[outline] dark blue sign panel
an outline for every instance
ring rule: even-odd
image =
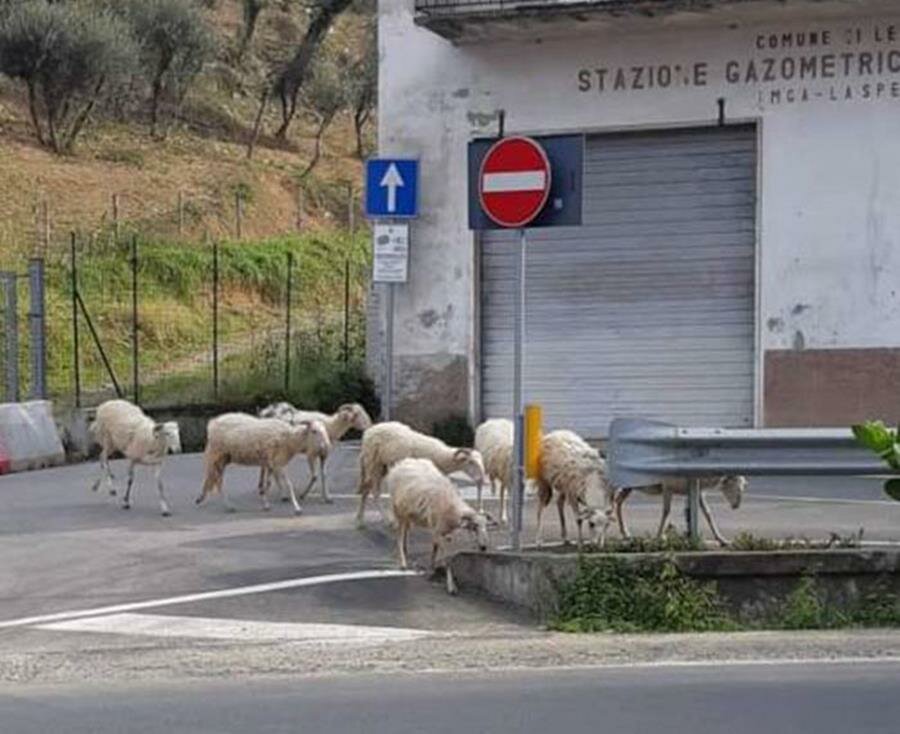
[[[529,136],[540,144],[546,153],[551,165],[551,187],[547,203],[542,212],[529,224],[528,228],[580,225],[582,220],[582,191],[584,144],[584,135]],[[468,174],[469,228],[475,230],[505,229],[486,216],[481,206],[479,196],[479,178],[482,160],[491,146],[497,142],[497,138],[483,138],[470,141],[468,152]]]
[[[418,183],[419,161],[414,159],[369,159],[366,163],[366,186],[365,206],[366,216],[370,218],[410,218],[418,216]]]

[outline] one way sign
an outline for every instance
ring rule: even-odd
[[[418,216],[418,159],[369,159],[366,164],[366,215],[371,218],[411,218]]]

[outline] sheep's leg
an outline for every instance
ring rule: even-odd
[[[214,490],[220,479],[223,468],[217,463],[211,465],[207,464],[206,469],[206,474],[201,491],[201,495],[195,500],[195,504],[199,506],[205,502],[207,498]]]
[[[161,477],[162,469],[162,464],[158,464],[155,470],[155,478],[157,485],[160,507],[162,516],[167,517],[172,514],[165,498],[164,484]]]
[[[633,490],[630,488],[621,488],[615,495],[613,501],[613,505],[619,530],[623,538],[631,538],[630,532],[626,525],[623,514],[623,505]]]
[[[328,491],[326,473],[326,457],[320,457],[320,478],[322,490],[322,499],[327,504],[334,503]]]
[[[406,553],[407,547],[408,525],[404,523],[400,525],[398,529],[397,540],[399,560],[401,569],[406,570],[408,566]]]
[[[223,466],[218,475],[215,483],[217,490],[221,497],[224,510],[228,513],[233,513],[237,510],[229,501],[224,490],[224,468]],[[268,489],[268,480],[267,478],[266,489]]]
[[[129,462],[127,485],[123,499],[122,508],[127,510],[130,509],[130,497],[133,485],[134,479],[135,462],[133,460]]]
[[[455,595],[458,591],[452,572],[449,552],[446,546],[450,542],[450,538],[445,538],[443,543],[439,544],[443,546],[442,560],[446,576],[446,589],[448,594]],[[436,557],[439,543],[435,542],[433,546],[432,567],[436,568]]]
[[[272,472],[281,492],[286,484],[291,501],[293,505],[295,515],[299,515],[302,514],[302,509],[296,496],[293,484],[287,476],[282,468],[276,468],[272,467]]]
[[[479,480],[476,484],[477,490],[477,506],[479,512],[483,512],[484,508],[483,503],[483,482]]]
[[[545,503],[542,498],[539,498],[537,510],[537,527],[535,543],[536,547],[541,547],[543,543],[543,513],[549,501]]]
[[[116,496],[117,493],[113,483],[114,478],[112,473],[109,458],[109,450],[105,442],[101,448],[100,463],[101,474],[92,486],[92,491],[97,491],[101,482],[105,481],[105,485],[110,496]]]
[[[270,481],[271,473],[267,466],[261,465],[259,493],[263,511],[269,511],[271,507],[269,499]]]
[[[716,540],[722,546],[727,546],[729,543],[727,539],[722,535],[715,523],[710,509],[705,499],[702,490],[699,494],[699,505]]]
[[[657,538],[661,538],[663,537],[670,513],[672,501],[672,493],[664,488],[662,495],[662,514],[657,534]]]
[[[368,495],[368,492],[361,492],[356,517],[356,524],[357,528],[363,528],[365,525],[364,516],[366,503]]]
[[[583,519],[580,514],[578,501],[576,497],[572,496],[569,503],[576,518],[577,536],[577,547],[580,553],[583,546]]]
[[[310,473],[310,479],[304,490],[303,490],[299,496],[303,500],[314,486],[316,479],[315,458],[314,456],[307,456]]]
[[[568,545],[567,531],[566,526],[564,506],[565,502],[565,495],[559,494],[557,501],[557,506],[561,530],[561,536],[563,545]]]
[[[499,492],[500,514],[500,521],[502,524],[506,524],[509,518],[506,499],[507,492],[505,483],[501,482]]]

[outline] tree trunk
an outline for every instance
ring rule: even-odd
[[[280,73],[273,87],[280,97],[282,105],[282,123],[276,133],[276,138],[284,140],[296,112],[297,98],[312,60],[327,32],[337,17],[351,4],[352,0],[322,0],[310,23],[305,35],[291,60]]]
[[[322,140],[326,129],[333,119],[333,115],[327,117],[323,117],[320,121],[315,138],[314,150],[313,155],[306,167],[300,174],[301,179],[310,174],[320,160],[322,152]]]
[[[366,108],[357,107],[354,113],[354,124],[356,140],[356,152],[357,156],[361,161],[364,157],[363,144],[362,136],[364,127],[368,121],[370,116],[370,111]]]
[[[27,83],[28,101],[29,112],[34,130],[40,145],[46,146],[47,142],[41,125],[37,107],[37,97],[34,82],[30,79]]]
[[[105,77],[101,77],[96,85],[92,96],[75,118],[63,142],[64,148],[67,152],[71,151],[77,138],[87,121],[105,84]]]
[[[260,105],[255,120],[254,125],[247,148],[247,159],[251,160],[255,146],[258,140],[261,129],[263,116],[268,103],[270,91],[268,85],[264,90],[260,101]]]
[[[237,55],[237,59],[241,60],[246,51],[249,46],[254,34],[258,19],[265,5],[264,0],[243,0],[244,18],[244,23],[239,40],[239,46]]]

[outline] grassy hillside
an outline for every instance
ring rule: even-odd
[[[263,11],[252,43],[239,60],[237,52],[242,23],[241,0],[219,0],[204,12],[215,31],[217,52],[189,92],[164,140],[151,136],[145,118],[104,113],[92,121],[71,155],[59,156],[38,145],[28,120],[26,100],[21,85],[0,75],[0,269],[21,269],[29,256],[42,256],[48,263],[49,381],[55,398],[70,401],[73,381],[71,294],[68,259],[70,232],[77,235],[81,293],[119,380],[130,388],[131,365],[129,240],[134,233],[140,238],[140,368],[145,400],[165,404],[211,400],[211,241],[221,241],[220,399],[233,401],[263,399],[283,395],[286,253],[295,256],[294,329],[295,366],[290,386],[294,400],[309,403],[322,388],[315,382],[343,364],[344,260],[351,262],[351,363],[359,365],[364,347],[363,320],[368,262],[368,239],[363,227],[350,234],[350,220],[360,221],[358,206],[361,171],[350,114],[340,113],[325,135],[322,160],[309,176],[301,176],[313,153],[315,118],[301,110],[285,142],[270,136],[279,121],[275,105],[270,105],[252,161],[245,155],[266,74],[280,61],[289,57],[306,28],[301,4],[273,2]],[[89,404],[109,395],[112,384],[81,316],[82,380]],[[327,41],[328,50],[362,54],[369,15],[356,9],[341,17]],[[237,240],[236,196],[241,200],[241,239]],[[25,310],[20,315],[23,353],[27,343]],[[298,359],[317,366],[304,370],[297,367]]]

